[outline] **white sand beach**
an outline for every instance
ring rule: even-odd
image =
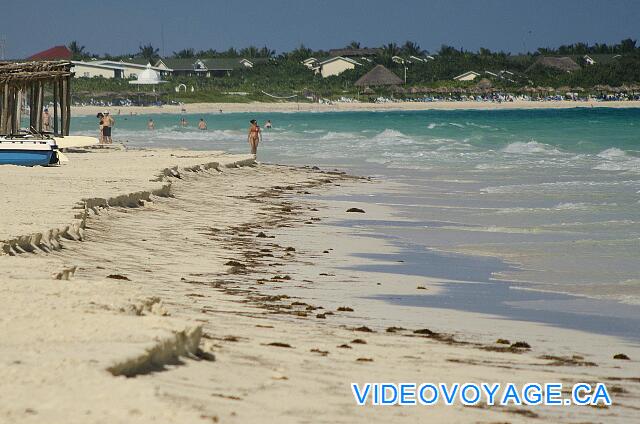
[[[640,407],[640,349],[617,338],[463,312],[404,307],[400,310],[370,298],[378,294],[437,294],[443,282],[409,275],[370,273],[351,268],[371,261],[353,253],[386,253],[395,248],[386,240],[367,238],[337,223],[344,220],[389,218],[389,209],[368,207],[364,214],[345,211],[360,204],[316,198],[333,193],[365,193],[388,189],[384,182],[313,169],[254,163],[252,156],[175,150],[129,150],[113,148],[66,154],[71,161],[55,168],[0,167],[0,264],[3,294],[0,300],[0,423],[126,423],[377,422],[634,422]],[[567,387],[576,382],[606,382],[615,402],[609,407],[500,407],[496,406],[356,407],[349,383],[386,382],[562,382]],[[616,353],[626,353],[632,360],[612,360]],[[531,348],[519,348],[514,342],[526,342]]]
[[[164,113],[171,114],[190,113],[209,113],[214,114],[221,113],[250,112],[313,112],[362,111],[408,110],[461,110],[474,109],[478,110],[523,109],[559,109],[603,107],[610,108],[635,108],[640,107],[640,101],[610,101],[604,102],[588,101],[528,101],[518,100],[511,102],[502,102],[449,101],[429,102],[348,103],[338,102],[331,104],[285,102],[271,103],[252,102],[248,103],[192,103],[181,105],[112,107],[98,106],[72,106],[73,116],[93,116],[108,109],[113,113],[130,114],[159,114]]]

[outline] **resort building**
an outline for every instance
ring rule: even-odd
[[[109,79],[114,78],[124,78],[124,73],[125,71],[123,67],[115,65],[110,65],[90,62],[76,61],[72,61],[72,66],[71,70],[74,74],[74,78],[89,78],[100,77]]]
[[[147,69],[147,66],[150,65],[146,59],[131,59],[135,61],[90,60],[92,61],[72,61],[76,78],[86,77],[90,78],[94,77],[113,78],[123,78],[127,79],[136,78]],[[161,71],[156,67],[150,67],[157,72]]]
[[[453,78],[453,80],[458,81],[472,81],[476,79],[476,78],[480,76],[480,74],[474,71],[469,71],[464,73]]]
[[[174,76],[220,77],[227,76],[235,70],[254,67],[256,61],[240,58],[222,58],[200,59],[179,59],[161,58],[154,64],[162,74],[170,74]]]
[[[361,66],[361,63],[349,58],[345,57],[334,57],[323,61],[319,61],[312,69],[317,73],[321,74],[324,79],[331,76],[336,76],[348,70],[353,69],[357,66]]]
[[[305,59],[304,61],[300,62],[309,69],[313,69],[317,67],[319,65],[320,61],[317,59],[313,57],[309,57],[311,58]]]

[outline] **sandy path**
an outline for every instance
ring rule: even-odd
[[[372,325],[361,311],[338,312],[342,291],[336,284],[366,287],[357,282],[370,276],[341,271],[353,237],[319,222],[345,209],[290,197],[294,194],[362,191],[362,182],[338,176],[284,167],[260,166],[256,168],[181,171],[181,179],[169,178],[173,197],[151,196],[144,208],[109,207],[88,218],[83,242],[64,241],[62,250],[48,254],[0,256],[0,267],[11,272],[3,280],[0,358],[0,419],[16,422],[374,422],[434,420],[438,422],[521,422],[541,416],[553,422],[586,421],[629,422],[636,416],[640,395],[637,362],[598,361],[598,366],[587,366],[592,359],[541,359],[542,354],[560,354],[545,346],[534,345],[532,351],[494,352],[502,346],[485,342],[464,343],[445,334],[425,336],[412,333],[416,326],[396,333],[353,331],[355,325]],[[523,409],[491,407],[383,408],[356,408],[348,383],[372,381],[446,382],[450,381],[527,381],[605,381],[619,392],[616,406],[606,409],[584,407]],[[156,358],[155,367],[132,368],[138,378],[115,377],[105,370],[176,339],[175,333],[189,341],[198,325],[203,329],[199,350],[176,359]],[[326,302],[309,288],[311,279],[334,290],[331,302]],[[78,267],[70,280],[52,280],[50,271]],[[380,279],[383,285],[402,282],[405,290],[415,290],[416,280]],[[300,299],[282,297],[282,293],[295,289]],[[322,249],[340,250],[336,260]],[[389,249],[386,245],[372,243],[371,249]],[[521,336],[528,339],[527,327],[521,327]],[[292,347],[278,347],[270,343],[284,343]],[[334,311],[323,319],[315,316]],[[262,230],[268,238],[256,237]]]

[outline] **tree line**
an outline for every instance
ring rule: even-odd
[[[330,52],[323,50],[314,50],[302,44],[288,52],[281,52],[278,56],[277,51],[266,46],[260,47],[252,45],[238,49],[233,47],[219,51],[215,49],[199,50],[192,48],[185,48],[171,53],[170,58],[216,58],[220,57],[231,58],[262,58],[284,60],[302,60],[312,56],[326,57]],[[437,50],[433,52],[421,48],[418,43],[409,40],[400,45],[392,42],[378,47],[379,55],[383,59],[395,56],[422,56],[432,54],[445,57],[467,55],[510,57],[511,53],[500,51],[496,52],[482,46],[476,51],[470,51],[444,44]],[[526,53],[527,56],[547,55],[620,54],[640,54],[640,47],[635,40],[628,38],[614,44],[600,43],[589,44],[581,42],[560,46],[556,48],[542,47],[533,52]],[[91,53],[76,40],[69,42],[68,47],[73,54],[75,60],[84,60],[92,58],[101,59],[124,59],[132,57],[137,57],[152,60],[160,58],[159,50],[150,43],[140,45],[138,51],[129,54],[117,55],[106,53],[102,55]],[[353,49],[361,49],[361,42],[353,41],[344,48]]]

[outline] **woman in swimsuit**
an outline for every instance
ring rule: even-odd
[[[250,125],[248,133],[248,141],[251,147],[251,154],[257,155],[257,148],[261,138],[261,131],[258,125],[256,119],[250,121]]]
[[[104,117],[103,113],[98,113],[95,117],[99,119],[99,144],[104,144],[104,130],[103,132],[104,126]]]

